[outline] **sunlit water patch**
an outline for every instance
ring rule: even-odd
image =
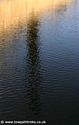
[[[0,23],[0,27],[4,28],[8,27],[12,25],[18,25],[18,23],[24,23],[24,21],[28,22],[27,21],[31,14],[39,15],[45,13],[45,11],[50,11],[50,10],[54,11],[59,8],[61,8],[67,5],[71,4],[72,0],[53,0],[53,1],[51,0],[47,1],[49,0],[44,1],[40,0],[1,0],[0,3],[0,17],[1,15]]]

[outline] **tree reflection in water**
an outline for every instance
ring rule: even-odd
[[[31,113],[37,114],[39,113],[41,109],[40,94],[40,62],[39,51],[39,47],[38,34],[39,30],[38,29],[39,25],[39,21],[38,18],[33,15],[30,19],[28,24],[27,27],[27,36],[28,52],[28,94],[29,98],[28,96],[29,102],[28,100],[29,104],[29,109],[33,112]]]

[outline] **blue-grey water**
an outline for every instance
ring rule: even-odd
[[[48,125],[79,125],[79,0],[71,0],[71,2],[61,5],[61,2],[55,9],[51,8],[41,12],[41,14],[34,14],[34,12],[31,13],[30,17],[28,17],[28,22],[26,18],[28,15],[27,13],[17,19],[18,21],[13,20],[13,17],[7,16],[1,18],[0,25],[0,120],[46,120]],[[0,2],[0,9],[3,5],[7,6],[4,0]],[[6,15],[6,11],[3,9],[0,15]],[[9,16],[9,11],[8,14]]]

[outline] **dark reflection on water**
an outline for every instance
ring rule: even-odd
[[[39,113],[41,109],[40,94],[40,81],[41,83],[40,76],[40,62],[39,47],[39,40],[38,42],[39,38],[38,34],[39,32],[39,28],[38,30],[39,26],[39,19],[37,17],[33,16],[32,16],[29,21],[28,23],[27,30],[27,41],[28,55],[27,54],[28,58],[28,66],[27,64],[28,68],[28,91],[29,105],[29,109],[33,112],[35,113],[33,114],[37,114]]]
[[[43,14],[37,14],[33,10],[33,14],[29,15],[29,19],[27,19],[28,14],[23,10],[25,16],[21,17],[19,12],[19,17],[16,22],[15,19],[9,21],[15,21],[14,25],[10,22],[10,26],[6,24],[7,20],[4,18],[3,25],[0,19],[0,119],[11,120],[25,120],[32,119],[47,120],[48,125],[62,125],[60,124],[67,125],[78,125],[79,123],[79,66],[79,0],[68,0],[73,2],[66,3],[67,0],[63,0],[66,2],[60,2],[63,4],[57,4],[57,7],[46,10],[39,12]]]

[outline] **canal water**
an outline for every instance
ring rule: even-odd
[[[40,0],[1,0],[0,3],[0,120],[46,120],[48,125],[79,125],[79,0],[44,0],[46,1]]]

